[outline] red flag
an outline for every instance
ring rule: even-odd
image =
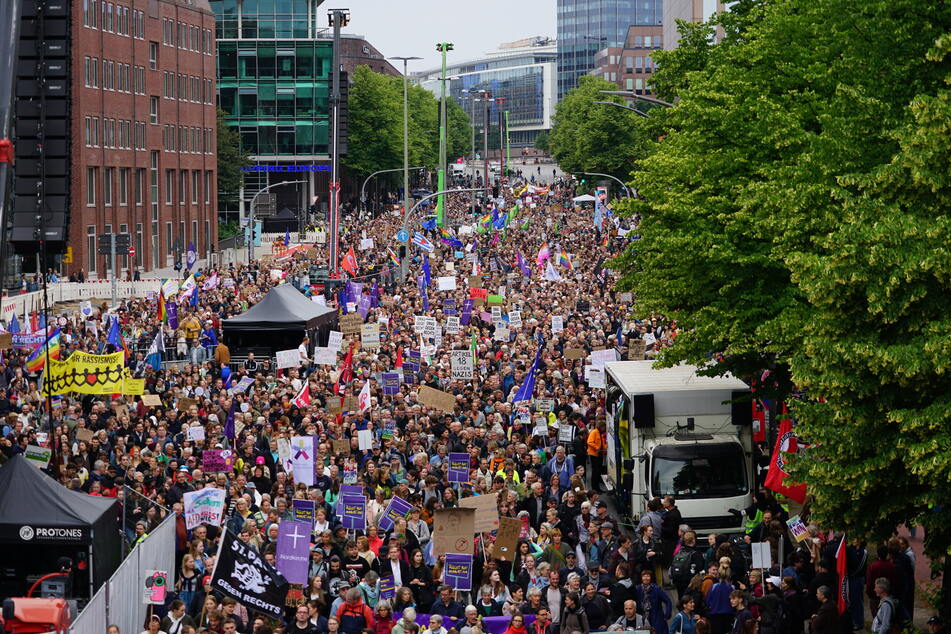
[[[35,332],[39,330],[39,318],[37,310],[30,313],[30,324],[31,332]]]
[[[340,267],[355,277],[357,273],[357,261],[353,247],[351,245]]]
[[[844,533],[838,547],[836,555],[836,570],[838,577],[838,588],[837,605],[839,615],[843,614],[847,609],[849,589],[848,582],[848,573],[846,553],[846,536]]]
[[[305,383],[300,391],[293,400],[293,404],[299,408],[307,407],[311,405],[311,398],[309,384]]]
[[[340,373],[334,386],[334,395],[340,395],[341,393],[340,388],[341,384],[345,384],[351,382],[353,377],[352,363],[353,351],[353,344],[351,343],[350,345],[342,367]]]
[[[403,350],[402,346],[398,347],[398,348],[394,365],[395,368],[402,368],[403,364]]]
[[[782,421],[770,463],[767,476],[764,483],[765,487],[795,500],[801,504],[805,502],[806,494],[806,484],[788,484],[783,481],[790,476],[784,467],[789,459],[790,455],[798,452],[798,441],[790,419],[787,415]]]

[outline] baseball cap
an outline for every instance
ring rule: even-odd
[[[596,504],[596,508],[603,508],[607,509],[608,508],[606,503],[603,501],[598,501]]]
[[[601,524],[600,528],[602,529],[606,529],[613,530],[613,524],[609,522],[605,522]]]
[[[770,576],[768,577],[767,578],[767,582],[773,585],[774,587],[779,588],[781,584],[781,578],[778,576]]]

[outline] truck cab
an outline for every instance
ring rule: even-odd
[[[701,533],[739,532],[743,528],[740,518],[727,510],[744,508],[752,503],[753,466],[752,461],[752,426],[748,385],[733,376],[709,377],[699,376],[695,366],[684,365],[655,370],[651,360],[606,363],[607,411],[607,438],[606,476],[614,490],[619,512],[637,522],[651,498],[673,495],[686,524]]]

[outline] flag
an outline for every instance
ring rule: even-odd
[[[164,338],[161,328],[156,335],[146,355],[146,362],[156,371],[160,371],[162,368],[162,355],[165,351]]]
[[[168,324],[173,330],[177,330],[179,326],[178,315],[178,304],[173,301],[166,306],[167,310]]]
[[[846,535],[843,534],[836,553],[836,570],[838,578],[837,608],[840,615],[844,613],[848,606],[849,588],[847,558],[846,543],[847,545]]]
[[[562,279],[559,273],[555,270],[550,261],[547,264],[546,269],[544,275],[544,279],[548,281],[559,281]]]
[[[368,377],[365,381],[358,398],[359,409],[361,413],[369,409],[371,404],[370,395],[370,381]]]
[[[8,325],[8,331],[13,334],[16,334],[20,332],[20,327],[15,311]]]
[[[478,341],[476,333],[476,330],[473,329],[471,333],[470,344],[470,349],[472,356],[474,365],[477,361],[477,357]]]
[[[30,315],[30,326],[31,332],[36,332],[40,329],[39,325],[38,314],[35,310]]]
[[[352,365],[353,355],[353,344],[351,343],[350,345],[342,367],[340,373],[334,386],[334,395],[341,395],[341,384],[346,384],[352,381],[353,375]]]
[[[186,255],[186,270],[190,271],[197,261],[197,253],[196,248],[194,242],[189,242],[188,249]]]
[[[416,232],[411,242],[422,250],[428,253],[433,252],[435,248],[431,241],[426,238],[422,233]]]
[[[57,327],[44,343],[40,345],[31,353],[27,359],[26,364],[27,371],[33,373],[37,372],[43,369],[45,365],[47,354],[47,345],[49,357],[55,359],[60,359],[60,332]]]
[[[214,273],[202,286],[202,290],[212,290],[218,286],[219,280],[217,273]]]
[[[573,270],[573,265],[569,256],[567,252],[563,249],[561,249],[558,258],[560,265],[566,267],[569,271]]]
[[[431,231],[437,229],[437,222],[435,218],[429,218],[422,221],[420,226],[425,230]]]
[[[107,337],[107,341],[114,346],[116,351],[123,348],[123,341],[121,335],[118,317],[112,316],[110,325]]]
[[[288,247],[290,243],[290,239],[289,228],[286,228],[284,240],[284,245]]]
[[[788,483],[784,482],[789,475],[785,468],[790,455],[798,453],[798,440],[789,417],[785,416],[782,421],[769,466],[767,475],[764,482],[765,487],[795,500],[801,504],[805,502],[806,494],[806,485]]]
[[[402,368],[403,364],[403,349],[401,345],[397,350],[394,365],[395,368]]]
[[[305,383],[300,392],[296,395],[292,401],[293,404],[299,408],[307,407],[311,405],[311,396],[308,382]]]
[[[157,317],[158,323],[165,323],[167,320],[167,312],[166,310],[164,293],[160,292],[158,300]]]
[[[39,314],[39,330],[45,331],[47,327],[47,320],[45,311]]]
[[[358,266],[353,246],[350,247],[340,267],[341,268],[350,273],[350,275],[356,277],[358,268]]]
[[[431,285],[431,270],[428,255],[424,255],[424,259],[422,269],[424,278],[425,286],[427,287]]]
[[[225,421],[223,433],[225,437],[233,440],[236,436],[235,423],[235,408],[236,400],[232,398],[230,409]]]
[[[395,266],[400,267],[401,263],[399,259],[391,248],[387,248],[388,255],[391,263]]]
[[[262,555],[253,546],[247,545],[229,530],[223,530],[211,582],[211,587],[221,595],[230,597],[274,619],[280,619],[284,613],[289,582],[267,563]]]
[[[199,293],[197,286],[192,291],[190,299],[189,305],[194,308],[198,305]]]
[[[541,357],[543,348],[543,343],[538,348],[535,359],[528,373],[516,394],[513,402],[517,403],[523,401],[530,401],[533,397],[535,386],[536,376],[538,372],[541,361]]]
[[[536,258],[536,263],[540,266],[552,255],[546,241],[540,249]]]
[[[531,278],[531,272],[520,250],[517,254],[517,265],[525,277]]]
[[[421,294],[423,311],[427,313],[429,312],[429,306],[428,295],[426,289],[424,275],[420,275],[417,280],[418,282],[418,288]]]

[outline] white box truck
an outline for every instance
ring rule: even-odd
[[[651,498],[673,495],[686,523],[701,533],[743,531],[740,517],[727,509],[744,509],[752,503],[752,425],[747,384],[730,375],[715,377],[697,376],[697,367],[685,365],[655,370],[652,361],[622,361],[606,363],[607,456],[605,462],[606,477],[614,490],[619,512],[637,522]]]

